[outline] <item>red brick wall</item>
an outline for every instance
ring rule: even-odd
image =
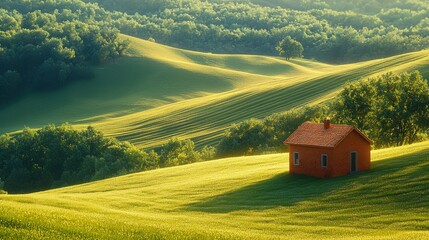
[[[333,150],[331,149],[313,147],[295,146],[291,145],[290,148],[290,173],[295,174],[300,174],[318,177],[324,178],[332,176],[333,165],[332,161],[333,155]],[[321,163],[321,154],[328,154],[328,163],[327,168],[322,168]],[[299,152],[300,158],[300,165],[297,166],[293,165],[293,156],[294,152]]]
[[[360,134],[355,131],[352,131],[337,147],[335,150],[334,157],[335,158],[337,167],[334,169],[333,176],[339,176],[343,175],[350,174],[350,153],[354,151],[358,152],[357,153],[358,165],[358,171],[370,170],[370,145]]]
[[[326,178],[350,174],[350,153],[356,150],[358,157],[358,171],[361,171],[370,169],[370,145],[360,134],[353,130],[335,149],[290,145],[289,159],[290,173],[293,174],[299,174],[313,176],[322,178]],[[327,168],[321,168],[321,154],[328,154],[328,163]],[[293,163],[294,152],[299,152],[300,158],[300,165],[296,166]]]

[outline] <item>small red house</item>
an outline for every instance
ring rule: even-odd
[[[341,124],[331,124],[329,118],[326,118],[324,123],[312,123],[308,122],[304,123],[293,133],[289,137],[284,143],[289,145],[289,156],[290,174],[299,174],[313,176],[323,178],[328,178],[345,175],[352,173],[370,169],[370,146],[372,142],[368,137],[355,127]]]

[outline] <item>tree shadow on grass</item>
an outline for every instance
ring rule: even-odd
[[[185,209],[192,211],[200,211],[214,213],[224,213],[242,210],[261,210],[273,208],[281,206],[289,206],[299,202],[325,194],[329,194],[329,192],[342,187],[357,177],[353,176],[336,178],[334,181],[327,179],[320,179],[312,177],[295,175],[290,175],[286,172],[273,177],[239,189],[206,199],[202,201],[188,205]]]
[[[428,180],[427,173],[429,171],[429,151],[425,151],[424,153],[420,152],[398,157],[377,161],[372,163],[372,170],[346,176],[329,179],[320,179],[312,177],[295,175],[290,175],[286,172],[261,181],[248,186],[190,204],[185,207],[187,211],[197,211],[213,213],[225,213],[243,210],[261,210],[274,208],[284,206],[291,206],[300,202],[317,198],[318,197],[326,197],[326,200],[332,201],[331,197],[332,193],[340,191],[344,199],[358,199],[362,198],[362,194],[374,197],[378,199],[386,197],[386,192],[379,190],[386,190],[386,185],[391,187],[390,192],[395,192],[395,187],[403,185],[398,185],[398,181],[408,185],[414,181],[414,179],[424,177]],[[400,202],[408,199],[416,194],[425,195],[429,195],[429,191],[424,191],[420,189],[418,192],[411,192],[406,195],[392,194],[388,195],[389,202]],[[357,191],[353,190],[353,186],[367,186],[362,189]],[[426,184],[419,182],[418,187],[420,188]],[[415,168],[411,173],[410,168]],[[421,161],[424,157],[427,161]]]

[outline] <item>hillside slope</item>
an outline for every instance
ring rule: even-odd
[[[115,136],[122,140],[127,140],[141,147],[153,147],[161,144],[171,137],[192,138],[199,144],[215,144],[225,128],[231,124],[252,117],[263,117],[273,113],[328,100],[337,94],[345,82],[390,71],[398,72],[419,69],[427,76],[429,69],[429,51],[416,52],[378,60],[346,65],[330,65],[304,60],[285,61],[279,58],[247,55],[220,55],[187,51],[164,46],[135,38],[122,36],[131,40],[131,48],[125,57],[96,69],[95,79],[87,82],[78,82],[56,92],[39,93],[24,98],[0,110],[0,133],[13,132],[25,126],[36,128],[51,123],[67,122],[84,125],[91,124],[111,136]]]
[[[353,175],[327,180],[288,175],[288,154],[283,154],[225,159],[139,173],[82,185],[26,195],[0,196],[0,239],[140,239],[144,238],[175,239],[334,239],[427,239],[429,235],[429,191],[427,187],[429,183],[429,141],[402,147],[373,151],[372,170]]]

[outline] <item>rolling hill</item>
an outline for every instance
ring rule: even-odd
[[[7,239],[209,239],[427,239],[429,235],[429,191],[427,187],[429,183],[429,141],[417,144],[388,149],[373,151],[372,170],[353,175],[327,180],[288,175],[288,154],[282,154],[224,159],[134,174],[81,185],[25,195],[0,195],[0,239]]]
[[[125,57],[97,68],[95,72],[95,78],[89,81],[80,81],[58,91],[32,94],[0,109],[0,133],[13,132],[21,129],[25,126],[37,128],[47,124],[67,122],[83,126],[90,124],[111,136],[130,141],[140,147],[153,147],[161,144],[171,137],[191,138],[199,145],[216,143],[226,127],[233,123],[252,117],[263,117],[276,112],[283,111],[309,104],[316,104],[331,99],[339,92],[344,83],[390,71],[398,72],[418,69],[427,77],[429,73],[429,50],[410,53],[388,58],[346,65],[330,65],[303,59],[286,61],[280,58],[249,55],[220,55],[182,50],[123,35],[122,37],[130,40],[131,46]]]

